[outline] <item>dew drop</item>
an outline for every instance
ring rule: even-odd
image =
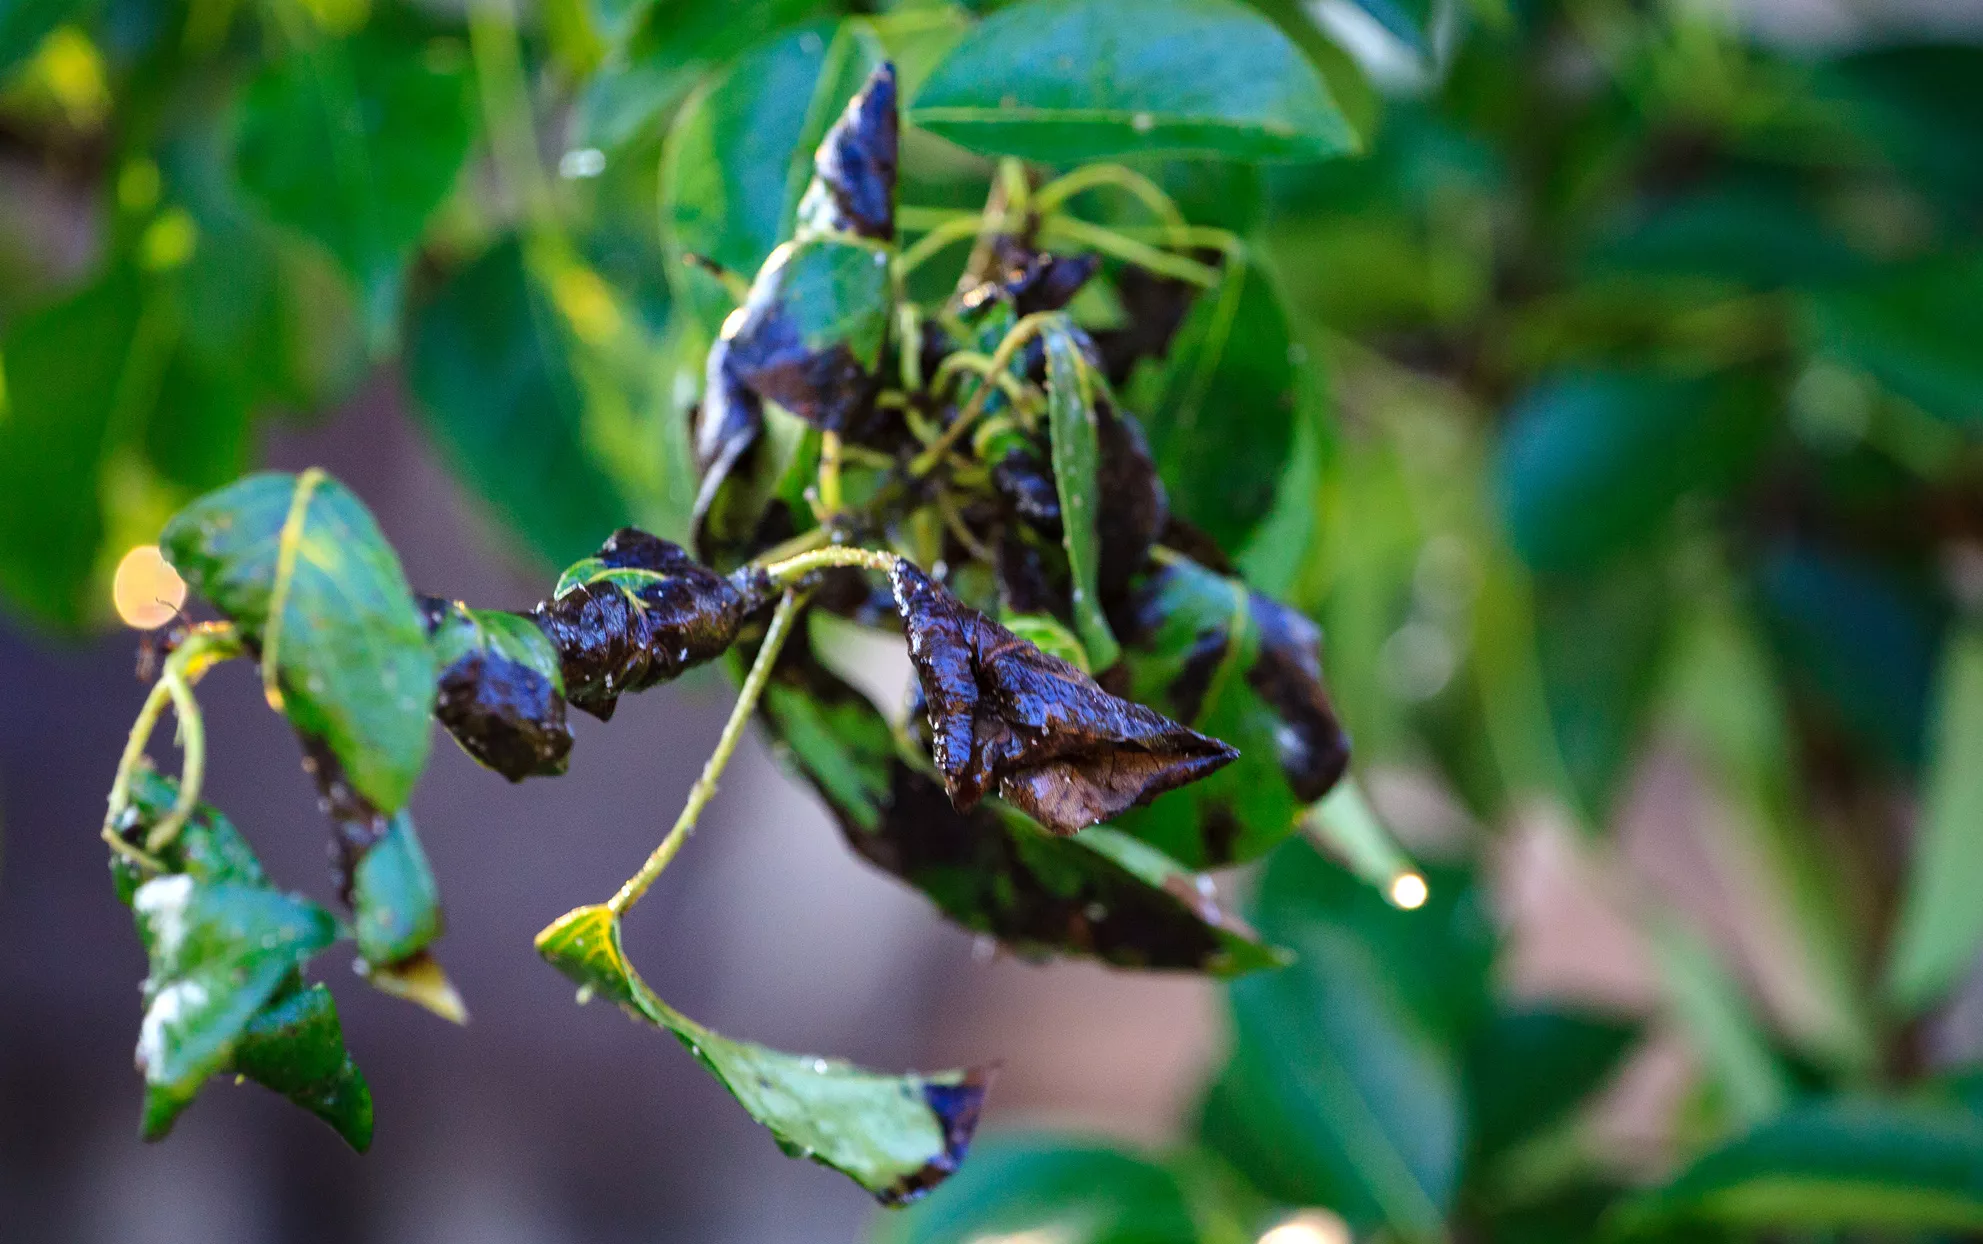
[[[816,1058],[812,1064],[812,1070],[817,1074],[826,1074],[830,1068],[828,1062],[822,1058]],[[810,1156],[809,1149],[806,1156]]]

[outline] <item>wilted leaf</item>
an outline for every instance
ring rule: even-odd
[[[1018,1240],[1057,1244],[1198,1244],[1202,1239],[1176,1177],[1160,1165],[1122,1150],[1060,1137],[1008,1135],[988,1138],[977,1147],[971,1161],[957,1177],[923,1204],[881,1223],[875,1244],[978,1244],[990,1240]]]
[[[388,814],[403,806],[427,759],[437,669],[420,614],[395,554],[360,501],[337,481],[312,471],[300,477],[274,473],[255,474],[197,500],[172,519],[161,537],[161,549],[190,586],[235,623],[275,673],[281,709],[304,738],[321,741],[338,760],[358,795]]]
[[[1031,0],[999,10],[963,39],[931,73],[909,109],[912,123],[975,151],[1066,165],[1131,153],[1201,154],[1248,160],[1317,159],[1341,155],[1357,143],[1316,70],[1271,22],[1232,0],[1148,0],[1129,6],[1117,0]]]
[[[604,720],[611,717],[620,694],[644,690],[724,653],[735,639],[746,615],[769,600],[772,588],[759,570],[727,579],[697,562],[677,545],[633,528],[623,528],[608,539],[597,555],[571,566],[561,577],[552,600],[536,606],[535,617],[560,659],[565,693],[571,704]]]
[[[1120,827],[1194,868],[1251,860],[1291,834],[1302,807],[1327,795],[1348,768],[1349,745],[1328,698],[1321,676],[1319,631],[1306,617],[1174,553],[1156,564],[1133,591],[1124,622],[1129,694],[1236,746],[1239,762],[1179,795],[1122,817]]]
[[[573,742],[567,722],[559,653],[532,617],[499,611],[471,609],[460,603],[427,598],[422,603],[432,634],[440,676],[435,715],[468,753],[514,782],[531,775],[562,775]]]
[[[877,67],[818,146],[814,159],[814,176],[797,207],[796,236],[843,233],[891,244],[895,239],[895,197],[898,156],[898,127],[895,66],[885,63]]]
[[[956,808],[966,812],[994,792],[1056,833],[1071,834],[1212,773],[1237,757],[1233,748],[1181,726],[1144,706],[1111,696],[1077,668],[1044,653],[951,596],[906,561],[898,561],[891,578],[934,733],[934,756]]]
[[[847,1175],[886,1204],[899,1205],[918,1198],[958,1168],[971,1142],[988,1081],[981,1070],[894,1076],[872,1073],[835,1060],[793,1055],[726,1038],[690,1020],[657,997],[625,958],[618,917],[602,905],[570,911],[537,936],[538,952],[583,989],[603,994],[634,1017],[673,1033],[771,1135],[788,1155],[807,1158]]]

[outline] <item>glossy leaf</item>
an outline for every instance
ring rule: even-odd
[[[537,949],[554,966],[581,986],[619,1004],[630,1015],[672,1033],[772,1136],[788,1155],[807,1158],[847,1175],[886,1204],[902,1204],[920,1197],[957,1168],[970,1144],[987,1086],[986,1073],[976,1070],[894,1076],[865,1071],[842,1062],[784,1053],[717,1035],[668,1006],[642,980],[624,954],[618,917],[603,906],[570,911],[537,936]]]
[[[1129,9],[1114,0],[1031,0],[998,11],[950,51],[919,90],[908,117],[914,124],[975,151],[1065,165],[1133,153],[1202,154],[1249,160],[1321,159],[1353,150],[1357,142],[1316,70],[1271,22],[1232,0],[1148,0]]]
[[[366,1080],[347,1052],[334,1000],[327,987],[318,982],[280,995],[248,1022],[233,1055],[233,1070],[284,1096],[329,1124],[354,1150],[363,1154],[370,1146],[373,1130],[373,1105]]]
[[[1294,967],[1237,981],[1230,991],[1236,1037],[1231,1058],[1208,1097],[1201,1129],[1210,1144],[1262,1190],[1291,1205],[1330,1205],[1359,1227],[1383,1225],[1402,1240],[1444,1239],[1444,1220],[1458,1188],[1463,1142],[1460,1046],[1480,1021],[1486,1002],[1489,937],[1477,900],[1462,875],[1430,871],[1430,901],[1416,912],[1394,909],[1372,889],[1299,846],[1275,855],[1262,879],[1257,918],[1264,932],[1296,952]]]
[[[584,555],[604,534],[628,523],[632,515],[619,489],[597,459],[586,433],[585,395],[574,372],[573,344],[562,329],[563,320],[526,265],[523,245],[509,239],[457,273],[410,318],[407,371],[418,417],[459,476],[543,559],[559,565]]]
[[[1983,631],[1972,622],[1950,629],[1941,660],[1932,733],[1932,752],[1924,784],[1925,799],[1913,849],[1910,877],[1887,973],[1887,994],[1904,1011],[1913,1014],[1939,999],[1966,976],[1983,941],[1983,905],[1976,902],[1983,875],[1983,776],[1974,759],[1983,753]]]
[[[1238,550],[1254,526],[1273,508],[1278,480],[1292,453],[1295,427],[1295,376],[1287,317],[1267,272],[1243,251],[1226,261],[1218,286],[1203,292],[1193,303],[1160,366],[1147,366],[1126,391],[1126,403],[1139,412],[1173,510],[1227,548]]]
[[[1137,584],[1126,611],[1128,693],[1238,748],[1239,761],[1173,797],[1122,816],[1118,826],[1192,867],[1210,867],[1259,857],[1292,833],[1302,808],[1330,792],[1347,768],[1350,747],[1321,682],[1319,631],[1305,617],[1183,557],[1170,555]]]
[[[934,737],[933,756],[957,811],[967,812],[994,792],[1056,833],[1072,834],[1215,772],[1235,759],[1233,748],[1181,726],[1139,704],[1113,697],[1075,666],[1044,653],[956,599],[905,560],[897,562],[891,579]]]
[[[240,183],[281,223],[297,229],[323,244],[361,287],[366,320],[376,340],[389,331],[397,316],[405,261],[461,170],[474,132],[466,63],[429,55],[419,42],[376,31],[296,48],[271,65],[246,89],[236,143]]]
[[[818,789],[855,853],[925,894],[951,920],[1024,956],[1085,955],[1119,967],[1189,970],[1232,976],[1279,963],[1278,955],[1204,892],[1197,878],[1153,849],[1099,826],[1065,838],[1052,836],[1012,809],[988,801],[967,814],[956,812],[940,783],[899,759],[891,726],[869,700],[810,659],[805,648],[788,647],[764,699],[764,718],[789,762]]]
[[[1069,569],[1075,627],[1094,669],[1101,670],[1114,665],[1121,652],[1102,607],[1100,583],[1102,551],[1098,525],[1105,502],[1099,474],[1101,454],[1097,390],[1099,383],[1068,323],[1057,321],[1042,333],[1046,359],[1052,459],[1062,533]]]
[[[921,1205],[881,1223],[874,1244],[970,1244],[991,1239],[1051,1240],[1056,1244],[1197,1244],[1201,1239],[1185,1195],[1175,1176],[1161,1165],[1120,1149],[1063,1137],[1011,1135],[985,1139],[961,1173]]]
[[[563,679],[558,651],[531,616],[469,608],[457,602],[427,600],[422,603],[430,623],[440,677],[435,716],[475,759],[516,782],[533,775],[555,776],[564,772],[572,740],[566,717]]]
[[[387,814],[403,806],[426,761],[437,669],[421,617],[394,552],[361,502],[335,480],[319,475],[255,474],[198,500],[174,517],[161,537],[161,548],[191,587],[237,624],[275,668],[282,709],[303,736],[324,742],[361,796]]]
[[[1878,1100],[1830,1099],[1797,1106],[1695,1160],[1665,1186],[1628,1205],[1620,1226],[1645,1230],[1673,1220],[1692,1220],[1750,1230],[1834,1230],[1975,1232],[1983,1229],[1983,1125],[1963,1110]]]

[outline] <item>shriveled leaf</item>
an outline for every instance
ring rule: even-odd
[[[361,796],[387,814],[403,806],[425,763],[431,735],[426,721],[434,705],[436,666],[421,617],[396,555],[361,502],[338,482],[312,471],[301,477],[275,473],[255,474],[197,500],[172,519],[160,539],[164,553],[193,589],[236,623],[275,673],[281,708],[304,738],[323,741]]]
[[[558,565],[584,554],[605,533],[625,524],[633,517],[621,492],[588,446],[585,429],[585,394],[574,369],[572,343],[562,328],[562,318],[525,263],[523,245],[508,239],[454,275],[411,316],[406,366],[416,414],[460,477],[539,555]]]
[[[1623,1235],[1650,1232],[1675,1221],[1694,1221],[1747,1230],[1815,1230],[1897,1232],[1983,1232],[1983,1126],[1971,1113],[1952,1107],[1868,1099],[1826,1099],[1795,1106],[1740,1137],[1697,1158],[1669,1183],[1628,1205],[1619,1217]]]
[[[895,198],[898,158],[898,125],[895,68],[886,62],[876,68],[816,149],[813,177],[797,207],[796,235],[849,234],[884,243],[895,241]]]
[[[370,1146],[373,1130],[373,1105],[367,1082],[347,1051],[334,1000],[327,987],[319,982],[279,996],[250,1020],[234,1053],[232,1070],[276,1092],[319,1117],[339,1134],[352,1149],[363,1154]]]
[[[1967,974],[1983,941],[1983,905],[1976,901],[1983,879],[1983,774],[1975,759],[1983,753],[1983,629],[1972,622],[1952,628],[1944,645],[1936,694],[1931,755],[1925,781],[1925,804],[1913,851],[1909,880],[1887,973],[1887,994],[1903,1011],[1913,1014],[1940,998]]]
[[[1146,0],[1130,9],[1115,0],[1030,0],[998,11],[962,40],[931,73],[909,109],[911,123],[976,151],[1064,165],[1134,153],[1201,154],[1248,160],[1322,159],[1355,149],[1356,140],[1315,69],[1270,21],[1232,0]]]
[[[297,47],[269,65],[246,90],[236,142],[240,183],[279,221],[321,242],[361,287],[366,320],[376,341],[389,332],[396,318],[407,257],[460,172],[473,135],[473,109],[465,58],[448,60],[430,53],[419,41],[374,29],[346,39]]]
[[[421,602],[430,625],[440,673],[435,715],[467,752],[514,782],[533,775],[563,774],[573,739],[566,721],[563,679],[558,651],[532,617],[499,611],[470,609],[461,603],[430,599]]]
[[[1292,452],[1295,428],[1295,375],[1287,317],[1268,273],[1243,250],[1226,260],[1218,286],[1203,292],[1193,303],[1160,366],[1146,365],[1125,391],[1125,402],[1139,413],[1173,509],[1227,549],[1238,551],[1254,526],[1273,508],[1277,484]]]
[[[921,1205],[881,1223],[875,1244],[972,1244],[992,1239],[1052,1242],[1058,1244],[1195,1244],[1202,1239],[1176,1175],[1154,1162],[1124,1150],[1056,1136],[1005,1135],[985,1139],[961,1174]]]
[[[608,997],[634,1017],[672,1033],[772,1136],[788,1155],[807,1158],[847,1175],[885,1204],[899,1205],[922,1196],[958,1168],[970,1144],[987,1086],[986,1072],[975,1070],[893,1076],[866,1071],[840,1061],[789,1054],[723,1037],[685,1017],[654,994],[625,957],[618,916],[602,905],[570,911],[537,936],[538,952],[584,990]]]
[[[1072,607],[1076,628],[1095,670],[1114,666],[1121,650],[1102,608],[1100,582],[1102,552],[1098,527],[1106,506],[1115,503],[1101,489],[1101,454],[1097,388],[1100,382],[1094,374],[1069,323],[1057,320],[1042,335],[1046,358],[1053,469],[1059,503],[1062,537],[1072,581]]]
[[[558,654],[565,692],[572,705],[603,719],[610,719],[620,694],[644,690],[724,653],[734,641],[746,615],[769,600],[772,590],[761,572],[745,572],[727,579],[695,561],[679,546],[632,528],[623,528],[608,539],[596,555],[565,570],[552,599],[537,606],[534,617]]]
[[[1222,742],[1199,734],[1138,704],[1110,695],[1076,667],[1040,651],[935,585],[911,564],[900,561],[891,576],[934,735],[934,757],[956,808],[966,812],[994,792],[1056,833],[1071,834],[1208,775],[1231,762],[1238,753]]]
[[[1302,808],[1328,794],[1347,769],[1350,744],[1336,717],[1321,677],[1319,631],[1307,618],[1181,556],[1166,554],[1133,590],[1125,628],[1128,693],[1230,743],[1239,750],[1239,762],[1177,796],[1123,816],[1118,826],[1194,868],[1254,859],[1290,835]]]

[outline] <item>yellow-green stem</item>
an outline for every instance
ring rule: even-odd
[[[1173,200],[1149,178],[1125,166],[1117,164],[1095,164],[1076,169],[1041,188],[1033,197],[1033,210],[1044,216],[1050,216],[1065,202],[1085,191],[1104,186],[1114,186],[1136,198],[1173,233],[1180,233],[1189,227]]]
[[[912,461],[909,469],[912,476],[927,475],[960,440],[981,412],[994,386],[988,382],[977,391],[941,436]],[[1007,369],[1019,350],[1060,312],[1036,312],[1020,319],[1006,335],[991,360],[987,370],[990,375],[998,375]]]
[[[194,629],[167,659],[129,734],[109,796],[103,830],[104,839],[116,850],[153,871],[161,870],[156,854],[169,846],[199,801],[204,775],[204,723],[192,688],[210,667],[243,652],[240,636],[230,624],[212,624]],[[144,851],[132,846],[116,831],[116,823],[129,804],[131,785],[167,702],[172,704],[178,717],[183,758],[179,793],[172,811],[148,833]]]
[[[312,467],[299,476],[284,523],[279,534],[277,557],[262,644],[260,671],[266,700],[273,710],[283,711],[283,696],[279,683],[278,651],[283,632],[287,600],[293,579],[304,524],[313,493],[327,476],[322,469]]]
[[[622,915],[643,896],[679,851],[717,790],[718,782],[744,732],[798,612],[799,595],[788,588],[777,607],[725,727],[672,828],[639,869],[606,904],[614,916]]]
[[[1057,237],[1081,246],[1086,246],[1152,272],[1210,289],[1218,281],[1217,270],[1195,260],[1161,250],[1114,230],[1061,214],[1052,218],[1042,226],[1048,243]]]
[[[899,559],[895,554],[862,548],[830,546],[801,553],[785,560],[767,564],[764,569],[773,582],[781,586],[788,586],[819,569],[847,567],[866,569],[886,573],[892,570]]]
[[[821,434],[818,482],[820,503],[825,515],[829,518],[839,514],[843,508],[841,482],[842,452],[842,438],[836,430],[826,430]]]

